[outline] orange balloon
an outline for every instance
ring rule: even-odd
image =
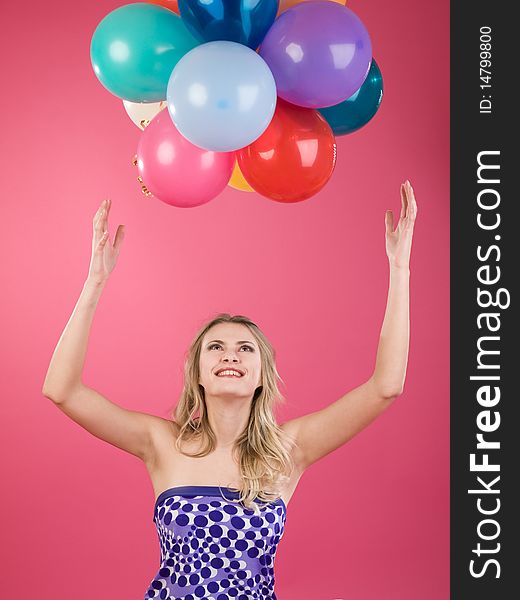
[[[174,12],[180,16],[180,12],[178,6],[178,0],[148,0],[149,3],[151,3],[162,6]]]
[[[251,144],[237,151],[236,156],[242,172],[250,186],[257,192],[273,200],[284,202],[296,202],[307,199],[317,193],[330,179],[336,163],[336,146],[334,134],[327,122],[317,110],[296,106],[278,98],[273,119],[263,134]]]
[[[254,192],[253,188],[248,184],[241,171],[237,161],[236,160],[232,175],[228,183],[229,186],[240,191]]]
[[[280,0],[279,5],[279,9],[277,15],[281,14],[281,13],[290,8],[296,5],[306,1],[311,1],[309,0]],[[346,4],[346,0],[329,0],[344,5]]]

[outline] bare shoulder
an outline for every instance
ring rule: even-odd
[[[152,435],[154,442],[156,441],[160,443],[163,439],[170,440],[171,442],[172,436],[175,440],[178,434],[179,428],[176,422],[172,420],[157,416],[155,417],[152,429]]]
[[[159,434],[164,430],[171,426],[173,422],[172,420],[164,418],[159,416],[153,415],[154,418],[153,423],[153,432]]]
[[[177,423],[172,420],[157,416],[155,416],[151,428],[151,454],[149,458],[150,462],[155,463],[166,447],[170,450],[175,447],[175,441],[177,438],[179,429]]]
[[[296,423],[295,422],[295,418],[291,420],[287,421],[279,425],[281,429],[283,429],[289,436],[294,437],[295,437],[297,429]]]
[[[279,425],[282,430],[286,433],[292,442],[289,448],[290,454],[296,468],[300,471],[304,471],[303,464],[304,464],[303,459],[302,451],[298,443],[297,435],[298,433],[298,424],[296,419],[292,419],[283,423]]]

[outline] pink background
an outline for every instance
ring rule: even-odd
[[[346,445],[313,465],[304,475],[289,505],[286,529],[275,560],[278,600],[440,600],[449,594],[449,3],[406,0],[349,1],[369,30],[386,87],[382,105],[374,120],[355,134],[338,139],[338,163],[333,177],[321,193],[306,201],[288,206],[229,188],[211,203],[194,209],[178,209],[142,195],[132,160],[141,133],[128,118],[121,102],[98,82],[90,65],[89,44],[96,25],[121,2],[67,1],[8,3],[2,7],[3,34],[0,38],[3,78],[1,279],[3,283],[1,319],[2,421],[1,567],[0,596],[46,600],[142,599],[159,565],[159,545],[152,518],[153,490],[142,462],[94,437],[63,415],[40,391],[51,355],[75,304],[88,271],[92,217],[103,197],[112,197],[111,237],[120,222],[127,232],[119,262],[99,304],[90,339],[84,381],[124,407],[166,416],[180,393],[183,355],[198,326],[221,310],[248,315],[261,326],[275,346],[288,402],[278,416],[280,422],[324,407],[371,376],[386,301],[388,270],[384,246],[384,213],[389,207],[399,214],[399,184],[408,177],[414,185],[419,208],[411,266],[411,347],[405,393],[375,422]]]

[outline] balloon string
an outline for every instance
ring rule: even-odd
[[[143,194],[147,197],[152,196],[151,192],[148,189],[144,183],[144,182],[141,176],[137,176],[137,180],[141,185],[141,190]],[[132,162],[133,166],[137,166],[137,155],[134,155]]]
[[[136,179],[142,184],[141,186],[141,190],[144,195],[148,197],[152,195],[144,183],[141,176],[140,176]]]

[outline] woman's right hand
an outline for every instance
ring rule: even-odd
[[[109,239],[108,224],[108,216],[111,205],[111,200],[104,200],[95,215],[93,221],[93,230],[92,253],[88,276],[88,280],[98,285],[105,283],[115,266],[117,261],[124,236],[124,226],[119,224],[116,234],[114,244],[110,243]]]

